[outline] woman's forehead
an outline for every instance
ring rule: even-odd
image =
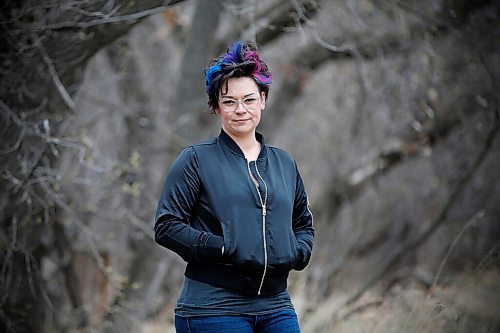
[[[222,96],[241,96],[241,97],[252,94],[259,94],[258,86],[252,78],[246,77],[240,78],[233,78],[229,79],[226,83],[222,85],[220,92]]]

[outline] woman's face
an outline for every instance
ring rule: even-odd
[[[264,93],[260,93],[257,85],[253,79],[249,77],[243,77],[239,78],[232,78],[227,81],[227,92],[225,83],[219,93],[219,101],[217,109],[217,113],[220,115],[222,126],[225,132],[235,137],[243,137],[249,135],[254,135],[256,128],[260,121],[262,111],[265,107],[265,97]]]

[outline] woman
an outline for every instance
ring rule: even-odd
[[[252,44],[236,42],[225,54],[212,60],[205,71],[209,107],[220,117],[222,128],[219,136],[213,140],[191,146],[183,150],[171,167],[157,209],[155,227],[155,238],[157,243],[177,253],[187,262],[184,284],[177,302],[175,324],[177,332],[230,332],[245,333],[300,332],[296,314],[286,288],[289,270],[303,270],[309,262],[313,244],[313,216],[309,209],[307,196],[295,162],[285,151],[264,144],[263,136],[256,132],[267,99],[272,77],[267,65],[263,62]]]

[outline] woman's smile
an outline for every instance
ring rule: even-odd
[[[238,119],[234,120],[235,122],[239,124],[243,124],[251,120],[250,118],[246,118],[242,119]]]

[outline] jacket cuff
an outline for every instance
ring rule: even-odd
[[[224,242],[223,237],[211,234],[209,234],[209,236],[205,244],[205,250],[204,252],[207,259],[211,259],[220,258],[222,257],[222,247],[224,246]]]

